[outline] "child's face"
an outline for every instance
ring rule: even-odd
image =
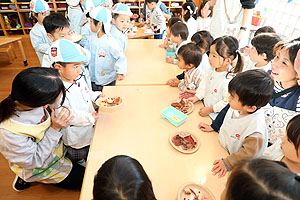
[[[55,41],[59,39],[64,39],[71,40],[71,32],[70,27],[66,27],[62,29],[56,29],[54,33],[53,34],[47,33],[47,35],[50,39],[51,41]]]
[[[202,7],[201,14],[203,18],[207,18],[208,16],[211,12],[210,8],[209,10],[210,6],[210,4],[208,1],[203,8]]]
[[[95,23],[94,25],[94,19],[90,18],[91,19],[90,22],[90,27],[92,32],[98,32],[98,31],[101,27],[102,26],[102,22],[99,22],[96,27]]]
[[[271,74],[274,80],[280,82],[296,82],[297,80],[296,78],[297,74],[295,70],[294,69],[293,64],[289,59],[288,51],[284,48],[276,52],[276,55],[272,63],[272,72]]]
[[[260,56],[257,51],[255,47],[253,45],[250,49],[249,56],[251,60],[251,61],[256,62],[260,61]]]
[[[157,4],[154,2],[150,2],[152,3],[147,3],[147,7],[151,10],[154,10],[155,9]]]
[[[286,135],[282,137],[281,147],[283,155],[288,159],[297,163],[300,163],[300,154],[300,150],[298,150],[298,154],[299,156],[297,156],[297,150],[295,148],[294,144],[288,140],[288,139],[287,135]]]
[[[174,36],[171,32],[170,35],[170,40],[174,43],[179,43],[181,41],[181,37],[179,36]]]
[[[44,18],[49,15],[50,15],[50,11],[49,10],[47,11],[38,13],[37,15],[37,19],[39,23],[43,23]]]
[[[128,27],[129,29],[130,21],[130,17],[128,15],[124,15],[120,14],[115,20],[113,17],[112,22],[121,32],[122,32],[126,30]]]
[[[193,68],[194,66],[190,64],[186,64],[182,56],[183,55],[178,54],[178,57],[177,66],[181,69],[187,70]]]
[[[216,50],[216,45],[214,44],[215,45],[211,45],[210,47],[209,62],[212,68],[216,68],[215,69],[223,67],[227,65],[228,65],[228,60],[227,60],[220,56]]]
[[[228,99],[229,104],[232,109],[238,111],[242,114],[251,113],[255,111],[256,109],[256,108],[252,106],[252,107],[247,105],[243,105],[242,102],[239,101],[239,98],[237,94],[233,93],[232,95],[231,93]]]
[[[55,64],[55,68],[57,68],[58,69],[62,80],[64,81],[73,83],[74,80],[80,75],[81,71],[81,62],[77,62],[73,63],[67,63],[66,66],[58,65],[60,64]]]
[[[298,50],[297,56],[294,63],[294,68],[297,73],[299,79],[300,77],[300,50]]]

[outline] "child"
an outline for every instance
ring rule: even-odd
[[[177,47],[175,53],[176,57],[177,57],[177,53],[179,48],[185,44],[189,43],[187,40],[188,34],[189,34],[188,30],[187,25],[181,22],[177,22],[171,27],[170,32],[170,38],[172,43],[176,44]],[[175,58],[171,56],[170,57],[166,57],[166,62],[169,63],[173,64],[177,64],[177,58]]]
[[[111,22],[111,18],[110,11],[106,8],[100,6],[93,9],[90,14],[91,18],[91,30],[97,34],[92,35],[87,42],[85,48],[91,52],[91,61],[89,67],[92,84],[93,91],[102,91],[103,86],[111,86],[115,85],[116,79],[123,80],[124,76],[127,71],[127,60],[122,50],[119,46],[116,40],[112,37],[106,34],[110,32],[109,27]]]
[[[255,31],[254,36],[254,37],[258,35],[258,34],[265,33],[276,33],[275,29],[273,27],[269,26],[264,26],[260,28]]]
[[[250,60],[249,64],[244,67],[243,71],[254,69],[261,69],[267,71],[271,70],[271,59],[272,61],[274,57],[273,50],[274,46],[281,40],[279,36],[277,34],[271,33],[261,33],[253,38],[251,41],[252,46],[250,50],[250,55],[249,53]]]
[[[64,108],[56,117],[53,109],[50,115],[46,108],[60,99],[64,99],[65,95],[64,85],[60,79],[57,70],[48,68],[32,67],[22,71],[13,79],[11,94],[0,103],[0,151],[9,162],[10,169],[16,174],[16,179],[14,180],[13,187],[16,191],[22,191],[26,189],[30,186],[30,182],[38,182],[50,184],[55,184],[65,188],[80,189],[82,184],[85,168],[79,165],[71,163],[64,155],[64,149],[61,140],[62,135],[60,129],[68,126],[73,119],[68,110]]]
[[[93,127],[99,115],[95,111],[92,103],[98,98],[101,92],[94,92],[89,89],[86,81],[82,78],[81,71],[81,63],[87,59],[87,58],[81,50],[80,46],[64,39],[61,39],[54,42],[51,46],[51,53],[50,58],[53,63],[54,61],[54,68],[58,69],[66,91],[66,98],[63,106],[70,109],[74,117],[69,126],[62,130],[63,136],[63,141],[67,149],[67,157],[74,162],[85,160],[86,161],[93,133]],[[58,109],[56,113],[60,110]]]
[[[253,158],[261,156],[267,146],[268,142],[266,125],[264,121],[264,112],[261,108],[267,104],[272,97],[274,84],[273,81],[266,71],[258,70],[251,70],[236,75],[230,82],[228,87],[230,95],[229,102],[230,107],[226,114],[218,136],[221,144],[230,154],[227,158],[216,160],[212,171],[214,175],[219,174],[219,177],[223,177],[237,162],[243,159]],[[199,128],[202,128],[203,123],[199,123]]]
[[[174,53],[176,50],[176,46],[175,48],[173,44],[170,40],[170,28],[177,22],[183,22],[183,20],[181,18],[177,17],[173,17],[168,20],[166,34],[167,32],[166,38],[164,40],[163,44],[159,45],[159,47],[164,48],[169,52],[173,51]]]
[[[162,1],[158,0],[157,4],[157,8],[158,6],[162,12],[163,16],[167,19],[165,20],[169,20],[171,18],[171,14],[169,8],[168,10],[166,6]],[[141,2],[141,5],[143,5],[143,9],[140,15],[141,18],[144,18],[146,15],[146,7],[147,3],[146,2],[144,3]],[[121,3],[126,3],[124,2],[118,2]]]
[[[286,135],[279,139],[269,148],[264,152],[262,157],[268,159],[285,162],[284,163],[289,167],[289,169],[295,173],[300,173],[300,146],[299,148],[300,142],[300,128],[299,124],[300,120],[300,115],[296,115],[296,116],[292,118],[289,122],[286,127]]]
[[[188,90],[196,90],[199,85],[202,73],[202,69],[199,66],[200,63],[202,58],[202,54],[200,48],[194,44],[193,43],[189,43],[180,47],[178,51],[178,59],[177,66],[181,69],[185,70],[184,77],[184,79],[180,81],[177,85],[172,82],[173,79],[167,81],[167,85],[169,85],[173,87],[178,86],[178,87],[181,91]]]
[[[46,32],[43,26],[43,21],[46,16],[50,14],[50,9],[48,4],[43,0],[31,0],[30,5],[30,10],[33,17],[37,19],[38,23],[36,23],[30,32],[30,38],[33,48],[34,48],[39,59],[40,64],[42,64],[42,60],[45,53],[48,49],[50,46],[50,41],[46,34]]]
[[[182,5],[182,13],[183,19],[186,24],[187,25],[189,34],[187,40],[189,40],[190,41],[192,36],[197,32],[197,23],[196,19],[197,15],[196,9],[191,2],[187,2]]]
[[[196,22],[197,20],[197,30],[199,31],[204,30],[209,31],[210,29],[211,18],[213,14],[213,6],[210,5],[210,0],[203,0],[201,4],[198,12],[198,16]]]
[[[163,14],[159,7],[157,5],[158,0],[147,0],[145,1],[147,5],[146,8],[146,21],[147,23],[155,33],[154,38],[155,39],[164,39],[164,35],[166,30],[166,19]]]
[[[240,54],[238,50],[239,45],[237,39],[231,36],[224,36],[214,40],[210,48],[209,60],[211,68],[204,76],[196,92],[187,90],[179,95],[186,98],[193,102],[204,99],[204,107],[200,109],[199,113],[202,117],[209,116],[213,119],[216,117],[217,113],[221,111],[227,104],[229,95],[227,86],[232,77],[232,73],[234,74],[238,73],[242,70],[243,66],[243,62]],[[238,59],[236,67],[231,71],[231,65],[232,61],[237,58]],[[196,94],[192,97],[189,97],[190,94]]]
[[[153,190],[152,184],[149,178],[143,168],[141,164],[135,159],[128,156],[119,155],[109,159],[102,165],[94,179],[93,198],[95,200],[103,200],[101,199],[110,200],[124,199],[137,200],[156,200]]]
[[[70,24],[70,28],[73,32],[74,31],[79,34],[81,33],[81,27],[80,25],[83,19],[84,14],[84,10],[82,4],[83,6],[84,0],[68,0],[65,2],[69,5],[67,11],[67,17],[69,20]]]
[[[290,171],[283,163],[262,159],[256,159],[252,160],[245,160],[236,165],[232,171],[227,181],[226,186],[221,196],[221,200],[260,200],[265,199],[272,200],[294,200],[299,199],[300,191],[300,176]]]
[[[127,32],[129,27],[130,21],[130,17],[132,16],[132,12],[131,12],[129,7],[126,4],[118,3],[113,6],[112,11],[113,15],[112,22],[111,34],[113,38],[115,38],[118,43],[120,47],[123,51],[125,53],[127,46],[128,41]]]

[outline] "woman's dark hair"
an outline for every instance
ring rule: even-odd
[[[228,200],[294,200],[299,199],[300,195],[300,176],[292,172],[283,164],[274,161],[262,159],[255,159],[253,160],[246,160],[242,161],[233,167],[232,171],[227,181],[227,187],[225,199]]]
[[[201,11],[205,6],[206,4],[210,2],[210,0],[203,0],[201,4],[200,3],[200,8],[199,8],[197,16],[203,18],[202,13],[201,15]],[[206,17],[212,17],[213,15],[213,6],[210,6],[209,9],[211,11],[209,15]]]
[[[265,53],[267,58],[266,57],[265,61],[270,62],[275,56],[273,53],[273,49],[274,47],[281,39],[277,34],[273,33],[261,33],[253,38],[251,41],[251,43],[255,48],[258,54],[262,54]]]
[[[114,5],[118,3],[118,0],[112,0],[113,4]]]
[[[197,14],[195,4],[191,2],[187,2],[182,5],[182,9],[185,11],[187,11],[186,14],[184,14],[183,18],[186,23],[190,18],[191,17],[193,17],[195,19],[197,18]]]
[[[300,48],[300,37],[292,39],[290,39],[281,41],[276,44],[274,48],[274,53],[276,56],[276,52],[283,49],[284,47],[288,52],[290,62],[294,65],[295,59],[297,55],[297,53]]]
[[[266,105],[270,100],[272,97],[274,89],[274,82],[270,75],[266,72],[262,70],[257,69],[255,70],[249,70],[238,74],[230,81],[228,86],[228,90],[231,95],[235,93],[238,97],[243,106],[247,105],[248,106],[256,106],[257,110],[262,107]]]
[[[67,27],[71,27],[70,26],[68,19],[65,16],[60,13],[56,12],[51,12],[50,15],[46,16],[43,21],[43,25],[47,33],[53,34],[56,30],[57,29],[61,31],[62,30]]]
[[[208,52],[212,43],[214,39],[212,35],[211,36],[210,32],[206,31],[199,31],[197,32],[192,36],[191,41],[196,42],[194,43],[206,52]]]
[[[91,18],[92,20],[92,24],[93,22],[96,27],[100,21],[99,21],[95,19]],[[104,26],[104,23],[101,22],[102,24],[101,28],[104,33],[106,34]]]
[[[94,179],[93,198],[95,200],[157,200],[153,192],[152,184],[142,166],[137,160],[128,156],[123,155],[119,155],[109,159],[102,165]]]
[[[265,33],[276,33],[275,29],[273,27],[269,26],[264,26],[258,29],[257,30],[254,34],[254,37],[258,35],[258,34]]]
[[[234,59],[238,58],[236,66],[234,68],[230,73],[234,73],[235,74],[240,72],[243,70],[244,62],[239,51],[238,52],[239,46],[238,40],[235,37],[231,36],[223,36],[214,40],[212,44],[210,45],[216,45],[216,51],[223,59],[230,58],[232,62]]]
[[[188,43],[188,44],[181,46],[178,51],[178,55],[181,55],[186,65],[187,64],[192,64],[197,68],[200,64],[202,59],[202,55],[201,50],[198,46],[193,43]]]
[[[288,122],[287,127],[287,133],[288,141],[292,142],[294,144],[297,154],[298,157],[298,151],[300,144],[300,115],[297,115],[294,117]]]
[[[176,22],[175,24],[171,26],[170,31],[171,34],[175,36],[180,36],[183,41],[187,40],[187,38],[189,34],[188,30],[187,25],[182,22]]]
[[[65,89],[63,83],[59,77],[59,73],[58,70],[52,68],[32,67],[34,68],[29,68],[22,71],[13,79],[11,94],[5,99],[0,103],[0,123],[8,119],[15,114],[17,103],[16,105],[16,101],[21,104],[29,107],[34,108],[40,107],[49,104],[53,104],[57,98],[62,92],[63,96],[61,104],[63,103],[65,96]]]
[[[183,22],[183,20],[181,18],[177,17],[172,17],[168,20],[167,27],[171,28],[176,22]]]

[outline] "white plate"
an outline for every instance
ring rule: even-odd
[[[199,148],[200,147],[200,143],[196,136],[191,133],[187,131],[179,131],[177,132],[176,132],[170,135],[169,140],[169,141],[173,148],[174,148],[180,152],[182,153],[189,154],[196,152]],[[193,149],[189,149],[187,150],[183,149],[182,145],[178,146],[175,145],[172,141],[173,137],[177,135],[177,134],[181,134],[179,135],[184,136],[191,135],[193,139],[196,143],[195,147]]]
[[[184,184],[179,190],[177,199],[180,200],[194,200],[195,198],[194,199],[195,195],[189,190],[191,189],[195,192],[198,197],[199,197],[198,200],[215,200],[215,199],[214,195],[210,192],[210,190],[202,185],[192,182],[191,182]],[[191,192],[191,194],[187,194],[183,191],[187,191]],[[208,198],[205,198],[206,197]]]
[[[75,43],[80,41],[83,37],[82,35],[75,33],[74,32],[71,36],[72,43],[73,41]]]
[[[123,105],[123,101],[121,97],[120,102],[119,104],[114,106],[110,106],[102,105],[102,103],[100,102],[104,101],[109,98],[118,98],[116,97],[101,97],[97,99],[95,103],[95,104],[99,106],[99,109],[97,109],[101,112],[111,112],[119,110]]]
[[[183,100],[188,104],[189,108],[188,107],[187,113],[183,113],[188,115],[191,114],[193,112],[194,108],[194,104],[192,102],[185,99]],[[182,100],[180,99],[176,99],[178,100],[175,100],[170,104],[174,103],[178,103]]]

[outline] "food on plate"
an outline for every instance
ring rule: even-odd
[[[183,199],[186,200],[209,200],[209,198],[207,196],[203,195],[202,196],[200,190],[199,190],[197,195],[197,190],[195,189],[187,188],[189,189],[184,189],[183,191],[185,195],[190,195],[188,196],[192,195],[192,197],[186,198]]]
[[[179,147],[180,146],[181,146],[183,150],[188,150],[193,149],[195,148],[197,143],[193,138],[191,135],[181,136],[183,135],[177,134],[172,138],[172,141],[174,145]]]
[[[171,104],[171,106],[172,106],[178,110],[184,113],[185,114],[187,114],[190,108],[190,103],[187,101],[183,101],[185,100],[181,99],[180,102],[176,102]]]
[[[115,98],[111,98],[109,97],[105,99],[100,102],[100,106],[112,107],[120,104],[122,101],[120,97]]]

